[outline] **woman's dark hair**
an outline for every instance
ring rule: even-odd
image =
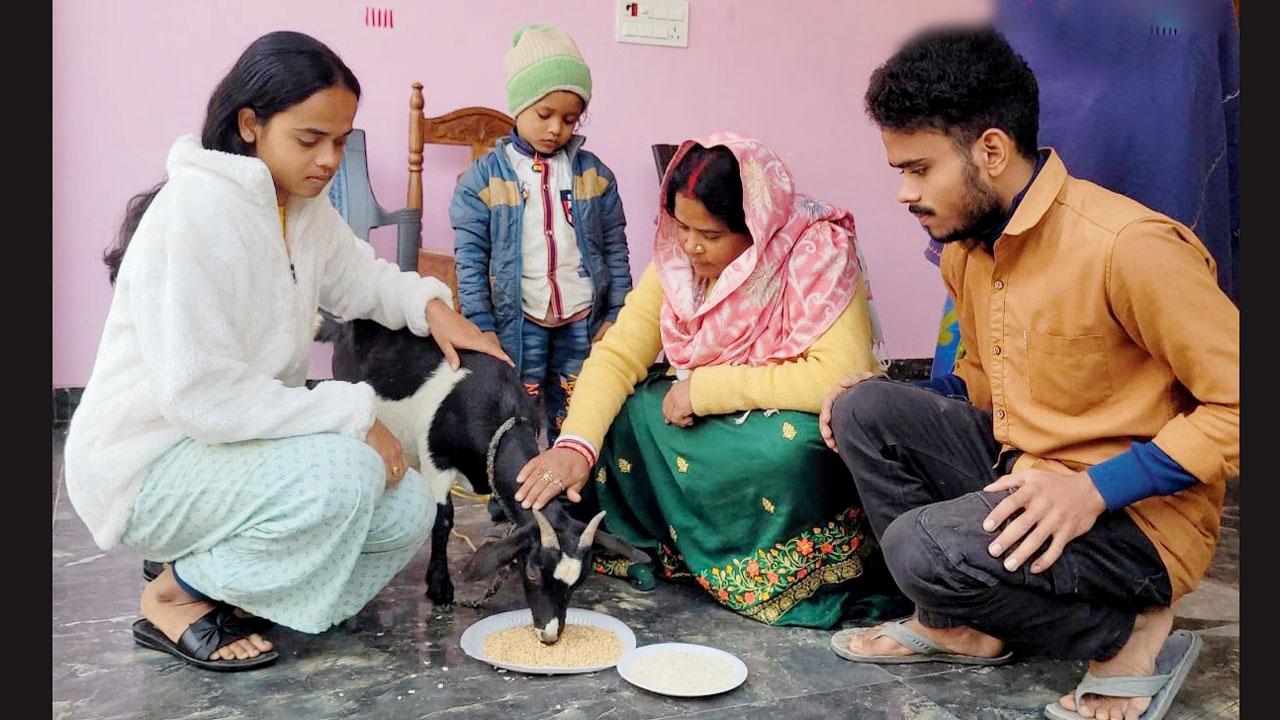
[[[694,144],[671,172],[668,180],[664,205],[668,214],[674,215],[676,193],[681,193],[702,203],[710,213],[725,222],[731,232],[751,236],[746,224],[743,203],[743,190],[738,162],[732,152],[724,146],[709,148]]]
[[[873,72],[864,99],[867,114],[883,129],[904,132],[932,129],[945,133],[958,148],[968,149],[988,128],[998,128],[1010,136],[1023,156],[1034,159],[1037,151],[1038,119],[1038,87],[1033,71],[1000,33],[990,26],[948,27],[925,31],[908,41],[892,58]]]
[[[333,87],[345,87],[359,99],[361,90],[355,75],[331,49],[314,38],[298,32],[278,31],[261,36],[248,46],[213,92],[209,100],[201,135],[201,144],[206,149],[247,156],[254,154],[253,144],[245,142],[239,133],[238,114],[241,108],[251,108],[261,123],[265,122],[278,113],[304,101],[318,91]],[[163,185],[164,181],[129,200],[124,220],[116,235],[115,243],[104,255],[103,259],[109,270],[110,281],[114,284],[126,249],[143,215]]]

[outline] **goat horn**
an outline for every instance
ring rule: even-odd
[[[592,546],[598,528],[602,520],[606,513],[602,510],[590,520],[579,539],[578,546],[580,550],[584,550]]]
[[[554,529],[547,518],[537,509],[532,511],[539,528],[541,545],[549,549],[560,550],[558,538]]]

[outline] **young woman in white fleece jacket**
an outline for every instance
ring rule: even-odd
[[[103,550],[124,543],[150,559],[170,563],[143,592],[135,640],[211,670],[239,670],[263,666],[279,655],[259,631],[272,622],[315,634],[356,613],[409,561],[429,534],[437,504],[421,475],[408,470],[398,441],[375,418],[375,396],[371,386],[333,381],[304,387],[317,308],[433,336],[456,365],[455,347],[479,350],[506,359],[500,347],[449,307],[450,291],[443,283],[398,270],[356,237],[329,203],[325,190],[340,164],[361,91],[354,75],[328,47],[299,32],[265,34],[249,46],[211,96],[201,138],[181,137],[170,150],[165,184],[132,200],[118,245],[105,257],[116,286],[93,371],[69,430],[65,453],[66,480],[72,504]]]

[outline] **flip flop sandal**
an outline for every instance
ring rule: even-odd
[[[276,626],[274,622],[258,616],[237,616],[237,619],[245,630],[250,633],[262,633]],[[143,577],[148,582],[154,580],[164,569],[164,563],[143,560]]]
[[[1151,697],[1151,703],[1145,712],[1139,716],[1140,720],[1159,720],[1165,716],[1172,704],[1173,699],[1181,688],[1203,645],[1202,639],[1194,633],[1186,630],[1176,630],[1165,641],[1155,663],[1155,674],[1150,676],[1120,676],[1100,677],[1088,672],[1073,693],[1076,707],[1080,707],[1082,696],[1092,694],[1113,697]],[[1085,720],[1077,712],[1064,708],[1056,701],[1044,706],[1044,716],[1058,720]]]
[[[832,636],[831,645],[834,652],[841,657],[854,662],[880,664],[900,664],[936,662],[983,666],[1003,665],[1012,659],[1012,650],[995,657],[984,657],[954,653],[949,651],[905,625],[910,618],[904,618],[884,625],[879,630],[870,630],[863,628],[852,628],[839,631]],[[849,650],[849,640],[869,632],[873,632],[868,638],[887,637],[916,652],[910,655],[877,656],[856,654]]]
[[[253,658],[229,660],[212,660],[212,656],[218,649],[249,634],[228,606],[219,605],[191,624],[175,643],[145,618],[135,622],[132,627],[133,638],[138,645],[170,654],[194,666],[211,671],[231,672],[249,670],[269,665],[278,659],[278,653],[272,650]]]

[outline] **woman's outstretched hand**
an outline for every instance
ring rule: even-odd
[[[584,456],[573,449],[552,447],[529,460],[516,477],[519,486],[514,499],[525,507],[540,510],[551,500],[563,492],[571,502],[581,502],[580,491],[588,481],[590,466]]]

